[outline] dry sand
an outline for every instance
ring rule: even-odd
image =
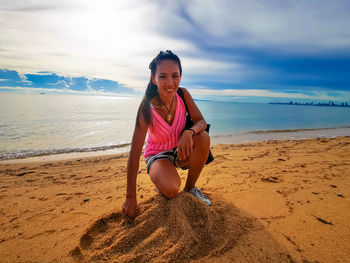
[[[56,161],[34,162],[0,162],[0,262],[147,262],[248,262],[350,262],[350,136],[328,139],[312,139],[296,141],[271,141],[232,145],[215,145],[212,149],[216,161],[205,167],[197,184],[212,199],[212,206],[208,207],[187,193],[180,193],[176,198],[169,200],[157,193],[148,177],[142,158],[138,178],[139,215],[131,224],[123,220],[120,211],[125,196],[127,154],[114,155]],[[183,186],[186,173],[180,171]]]

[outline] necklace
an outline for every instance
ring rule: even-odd
[[[170,107],[170,109],[168,109],[164,102],[163,102],[159,96],[158,94],[158,97],[161,102],[165,107],[167,109],[168,113],[166,117],[167,122],[170,122],[171,121],[173,117],[171,113],[171,111],[174,99],[175,96],[173,96]]]

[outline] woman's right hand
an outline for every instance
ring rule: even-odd
[[[136,216],[137,210],[137,202],[136,198],[133,198],[127,197],[122,207],[122,213],[124,217],[127,216],[131,218],[134,218]]]

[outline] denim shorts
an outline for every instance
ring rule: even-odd
[[[158,160],[165,159],[165,160],[169,160],[175,164],[173,165],[177,168],[180,168],[184,170],[188,169],[189,167],[189,165],[183,166],[185,167],[180,167],[178,164],[178,158],[177,147],[176,147],[171,150],[163,151],[155,155],[152,155],[145,158],[147,172],[149,175],[150,166],[151,168],[152,164]]]

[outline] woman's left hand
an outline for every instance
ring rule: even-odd
[[[178,146],[178,154],[179,160],[185,160],[190,157],[191,154],[193,150],[193,143],[192,136],[193,132],[190,130],[185,130],[182,135],[179,141]]]

